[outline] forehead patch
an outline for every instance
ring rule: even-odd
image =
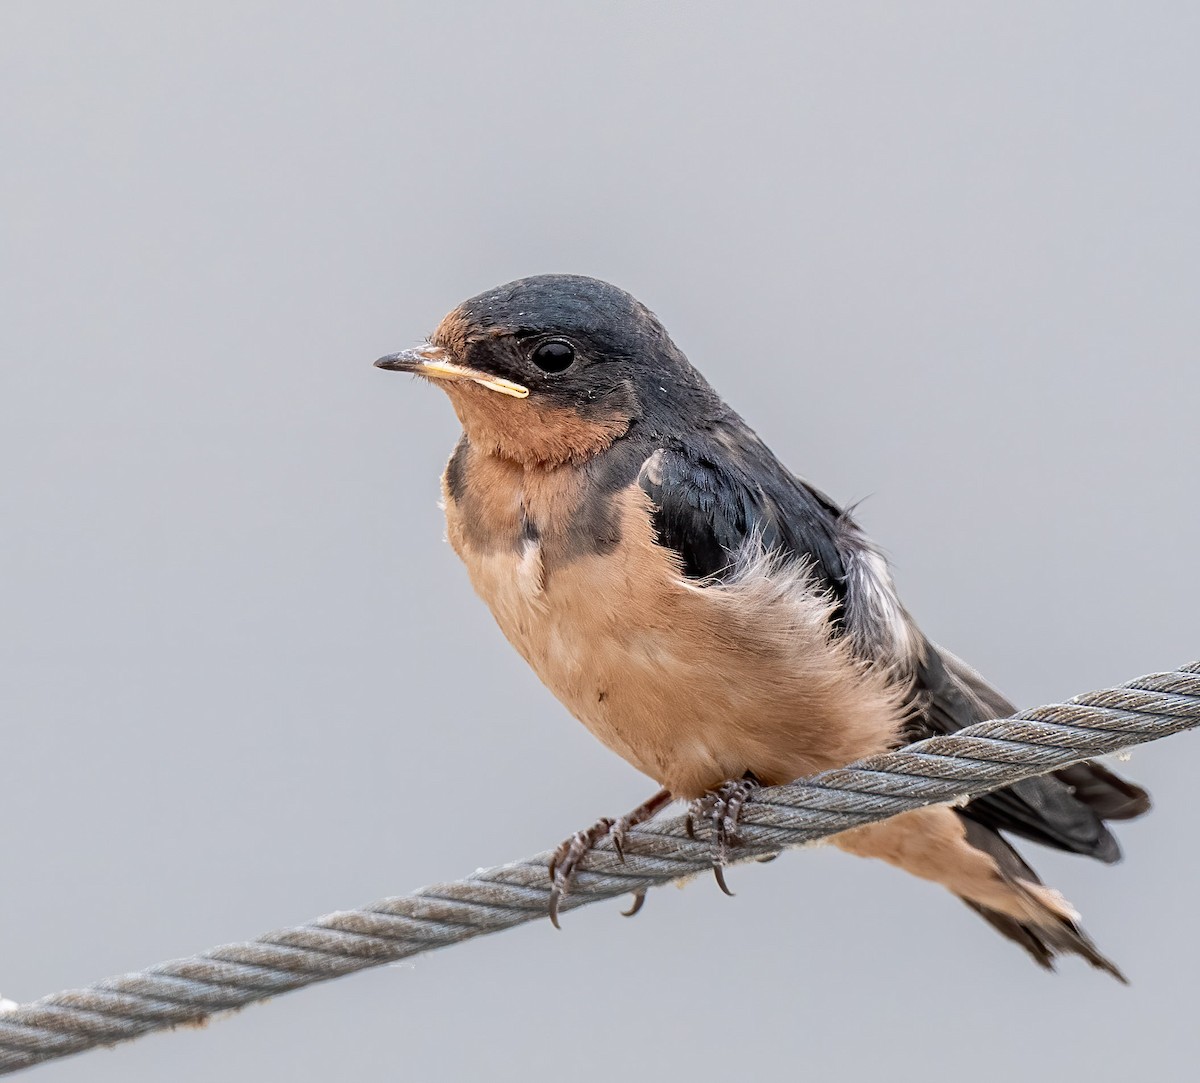
[[[470,325],[461,305],[447,314],[440,323],[431,338],[432,342],[449,350],[452,354],[461,356],[466,346],[470,329]]]

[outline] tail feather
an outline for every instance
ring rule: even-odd
[[[1045,886],[1034,871],[1014,848],[996,832],[964,815],[967,842],[993,859],[1002,878],[1022,896],[1028,905],[1028,916],[1018,917],[1004,913],[962,896],[964,902],[1003,935],[1023,947],[1040,966],[1053,971],[1056,956],[1075,954],[1127,985],[1128,980],[1116,964],[1102,953],[1079,924],[1079,916],[1059,892]]]
[[[1120,860],[1120,847],[1105,822],[1132,819],[1150,809],[1150,798],[1144,789],[1122,778],[1097,761],[1085,761],[1043,776],[1028,779],[977,798],[966,807],[967,813],[986,827],[1016,834],[1039,843],[1112,863]],[[928,661],[921,674],[926,690],[923,719],[932,732],[949,733],[977,721],[1015,714],[1015,707],[966,663],[949,652],[931,645]]]
[[[1055,969],[1054,960],[1059,955],[1072,954],[1079,955],[1093,966],[1108,973],[1123,984],[1129,984],[1128,980],[1116,964],[1101,953],[1085,931],[1073,922],[1058,918],[1055,925],[1038,925],[1027,923],[983,906],[968,899],[963,899],[964,903],[982,917],[1000,933],[1026,950],[1037,964],[1050,971]]]
[[[1054,772],[1055,777],[1069,786],[1075,799],[1086,805],[1103,821],[1116,821],[1133,819],[1147,812],[1152,804],[1146,790],[1118,776],[1097,761],[1085,761]]]

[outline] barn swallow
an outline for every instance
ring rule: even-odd
[[[376,360],[377,367],[420,375],[445,390],[464,429],[442,478],[448,539],[508,639],[563,704],[599,739],[662,787],[642,805],[619,819],[605,818],[561,844],[552,867],[552,919],[581,858],[606,834],[619,846],[625,833],[678,798],[714,821],[716,872],[736,834],[738,814],[757,786],[781,784],[930,736],[1013,713],[1015,707],[964,662],[926,639],[899,600],[887,562],[846,510],[787,469],[687,360],[649,309],[612,284],[574,275],[544,275],[511,282],[471,298],[448,314],[425,345]],[[830,841],[851,854],[878,858],[946,887],[1048,969],[1058,954],[1073,953],[1124,980],[1081,928],[1071,904],[1041,881],[1001,832],[1112,863],[1121,855],[1106,821],[1130,819],[1150,807],[1147,793],[1095,762],[1086,762],[976,798],[962,807],[928,807],[840,834]]]

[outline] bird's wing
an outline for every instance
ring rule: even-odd
[[[815,588],[827,592],[834,602],[834,630],[849,637],[861,658],[908,672],[914,670],[924,641],[897,599],[885,560],[848,515],[829,498],[788,471],[748,428],[737,420],[684,444],[657,449],[643,464],[638,480],[654,506],[653,521],[659,543],[675,551],[688,578],[720,583],[736,575],[743,561],[767,553],[781,564],[803,563]]]
[[[912,739],[953,732],[980,721],[1012,714],[1015,708],[966,664],[926,641],[897,600],[885,562],[851,518],[828,498],[787,471],[748,428],[736,426],[705,442],[657,449],[643,464],[638,481],[652,502],[657,540],[677,553],[687,577],[718,583],[731,577],[748,545],[770,552],[782,561],[804,562],[817,588],[826,590],[838,601],[837,632],[850,635],[862,657],[911,673],[914,712],[907,736]],[[1146,793],[1092,761],[987,794],[966,806],[964,812],[987,827],[1009,831],[1047,845],[1111,862],[1119,859],[1119,847],[1103,821],[1134,817],[1149,808]]]
[[[637,480],[653,504],[653,524],[660,544],[675,551],[688,578],[721,583],[734,575],[748,545],[777,555],[783,561],[805,561],[819,589],[828,590],[840,601],[845,599],[845,572],[836,538],[839,509],[823,495],[792,476],[782,477],[780,467],[763,470],[762,454],[771,454],[752,445],[742,448],[707,446],[659,448],[644,462]]]

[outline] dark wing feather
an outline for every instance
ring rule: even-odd
[[[817,582],[840,599],[844,597],[844,570],[836,539],[840,511],[826,497],[784,472],[767,449],[747,440],[748,446],[736,449],[697,446],[660,449],[645,463],[638,482],[654,504],[654,526],[660,543],[678,553],[687,577],[721,581],[729,576],[739,553],[750,539],[786,560],[805,560]]]
[[[1051,847],[1090,856],[1109,864],[1121,858],[1118,843],[1105,824],[1106,820],[1131,818],[1149,809],[1147,792],[1113,774],[1100,764],[1088,761],[1057,772],[1025,780],[975,799],[963,808],[963,814],[990,828],[1008,831]],[[917,674],[920,713],[914,737],[950,733],[980,721],[1014,714],[1015,707],[957,658],[929,644],[925,659]]]
[[[1134,819],[1150,809],[1150,797],[1144,789],[1122,779],[1096,761],[1086,761],[1055,772],[1054,776],[1072,789],[1075,798],[1092,808],[1104,821]],[[958,684],[978,702],[983,716],[987,718],[1003,718],[1016,712],[1016,707],[994,688],[968,664],[942,648],[935,648],[947,670]]]

